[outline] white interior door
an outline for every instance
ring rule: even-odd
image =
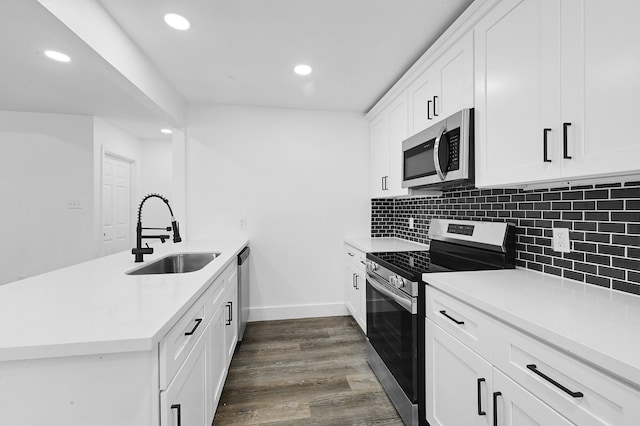
[[[104,155],[103,159],[102,172],[102,234],[101,256],[107,255],[129,249],[131,245],[131,162],[108,155]]]

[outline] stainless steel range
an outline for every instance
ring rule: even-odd
[[[515,264],[515,229],[512,224],[502,223],[436,219],[432,219],[429,230],[430,248],[426,251],[367,253],[367,287],[366,291],[367,327],[367,357],[370,365],[406,425],[425,424],[424,405],[425,328],[424,315],[425,284],[422,279],[423,273],[466,271],[513,268]]]

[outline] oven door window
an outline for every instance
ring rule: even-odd
[[[433,139],[403,152],[403,179],[406,181],[436,174],[436,168],[434,158],[434,151],[435,139]]]
[[[397,303],[379,292],[368,283],[366,287],[367,313],[367,336],[371,344],[408,397],[412,402],[417,403],[417,315],[412,314]]]

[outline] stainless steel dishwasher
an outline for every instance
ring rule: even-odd
[[[240,321],[238,321],[238,341],[242,341],[244,332],[248,321],[249,313],[249,257],[250,251],[249,247],[245,247],[238,255],[238,313]]]

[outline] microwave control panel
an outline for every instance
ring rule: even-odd
[[[448,138],[449,150],[449,163],[446,171],[454,171],[459,169],[459,158],[460,136],[460,128],[456,128],[446,133]]]

